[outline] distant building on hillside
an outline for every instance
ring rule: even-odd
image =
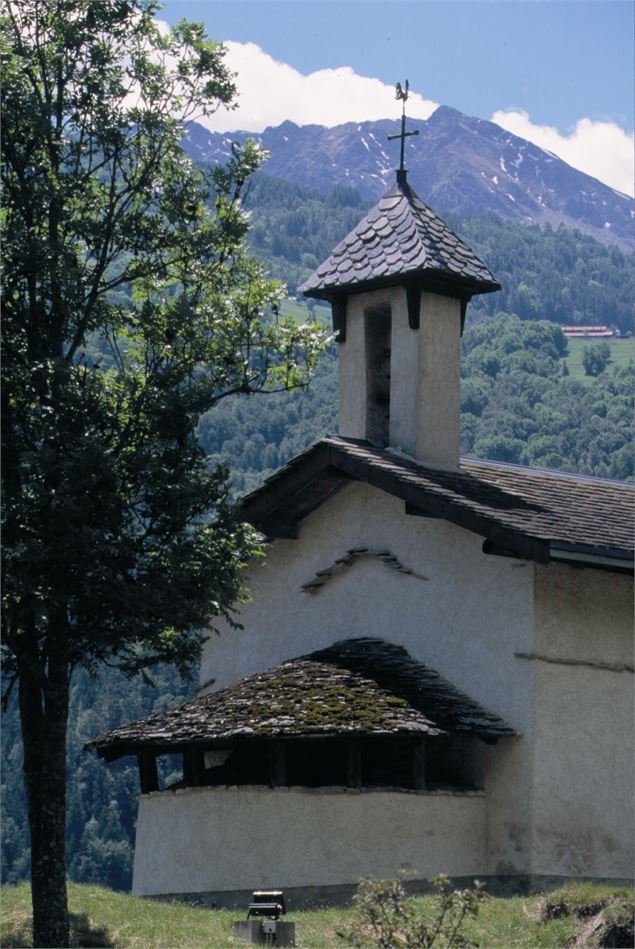
[[[620,330],[614,327],[603,325],[561,325],[561,329],[566,338],[594,339],[617,338],[621,336]]]

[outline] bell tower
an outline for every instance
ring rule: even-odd
[[[397,83],[397,98],[403,102],[400,134],[389,137],[401,139],[400,163],[395,183],[300,288],[304,295],[330,301],[339,352],[340,405],[339,434],[402,450],[424,463],[453,467],[459,464],[460,389],[460,341],[469,300],[476,294],[495,291],[501,288],[484,263],[409,186],[404,162],[405,138],[419,133],[406,131],[405,103],[408,97],[407,81],[404,89]]]

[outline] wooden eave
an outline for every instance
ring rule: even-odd
[[[386,277],[377,277],[343,286],[336,285],[302,291],[304,296],[330,302],[355,294],[394,286],[415,287],[420,290],[446,296],[468,302],[472,296],[499,291],[502,287],[498,282],[472,279],[435,269],[419,270]]]
[[[270,538],[292,537],[291,525],[295,525],[352,480],[368,484],[403,500],[410,508],[426,516],[444,519],[491,541],[498,546],[511,550],[519,556],[542,563],[549,561],[549,542],[526,535],[498,523],[492,518],[461,506],[447,499],[427,493],[424,489],[397,477],[393,472],[372,466],[339,450],[336,445],[322,441],[297,458],[262,487],[244,499],[241,508],[241,515]]]

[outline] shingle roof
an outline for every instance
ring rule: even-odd
[[[432,467],[388,449],[363,441],[330,436],[299,455],[242,500],[243,517],[274,537],[276,524],[296,524],[352,478],[366,482],[402,499],[424,514],[444,518],[527,557],[546,562],[556,549],[564,546],[632,558],[635,515],[635,485],[556,472],[513,466],[463,457],[460,468]]]
[[[299,289],[307,296],[324,296],[348,288],[363,289],[380,283],[385,284],[406,277],[441,279],[447,283],[458,283],[470,294],[488,292],[501,288],[487,267],[477,256],[403,180],[391,188],[378,203],[336,247],[329,258],[319,266]]]
[[[118,728],[96,738],[86,746],[111,759],[149,747],[166,751],[192,744],[206,744],[237,738],[249,738],[391,734],[475,734],[488,739],[516,733],[498,715],[492,714],[435,672],[411,657],[403,647],[370,637],[337,642],[331,647],[286,662],[265,671],[239,680],[234,685]]]

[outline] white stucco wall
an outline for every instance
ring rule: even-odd
[[[433,464],[458,465],[459,457],[460,383],[460,304],[458,300],[432,293],[422,293],[420,304],[420,329],[414,330],[409,327],[405,287],[393,287],[348,296],[347,341],[339,345],[339,433],[345,437],[366,438],[366,409],[367,375],[364,313],[369,308],[389,306],[391,311],[390,445]]]
[[[537,874],[632,878],[635,861],[633,849],[635,788],[633,770],[634,677],[632,672],[547,662],[543,659],[523,660],[534,667],[535,709],[532,791],[532,871]],[[616,666],[633,664],[633,579],[602,571],[553,565],[536,569],[535,602],[536,629],[534,653],[539,656]]]
[[[298,540],[276,540],[269,548],[265,560],[254,567],[247,582],[253,599],[240,609],[241,631],[226,629],[218,636],[212,636],[205,646],[200,676],[202,683],[213,677],[216,690],[242,677],[348,637],[373,636],[401,644],[415,657],[438,671],[523,733],[531,726],[531,667],[516,660],[513,652],[531,649],[533,633],[533,565],[482,554],[482,538],[445,521],[406,515],[403,502],[372,487],[354,482],[301,522]],[[351,567],[335,575],[315,594],[303,593],[300,587],[351,548],[387,548],[418,576],[402,575],[374,558],[356,561]]]
[[[441,871],[453,876],[482,873],[485,844],[485,798],[480,794],[418,793],[324,789],[203,788],[143,795],[140,800],[135,859],[133,892],[139,895],[176,894],[263,888],[355,884],[364,876],[393,877],[403,868],[421,880]]]
[[[422,293],[420,307],[419,374],[414,416],[417,424],[415,454],[417,458],[440,465],[459,466],[460,424],[460,301],[437,294]]]
[[[241,609],[242,631],[225,630],[206,644],[201,671],[201,682],[214,678],[217,689],[247,675],[346,638],[370,635],[397,643],[511,724],[523,737],[504,740],[488,752],[488,858],[479,873],[525,872],[527,868],[530,805],[527,799],[530,785],[533,667],[514,658],[514,652],[531,650],[533,633],[533,567],[523,562],[484,555],[480,537],[443,521],[406,515],[403,502],[367,485],[351,484],[301,523],[298,541],[276,540],[263,564],[254,568],[249,584],[254,600]],[[359,546],[388,549],[420,577],[401,575],[375,559],[359,561],[330,580],[319,592],[310,596],[299,588],[350,548]]]

